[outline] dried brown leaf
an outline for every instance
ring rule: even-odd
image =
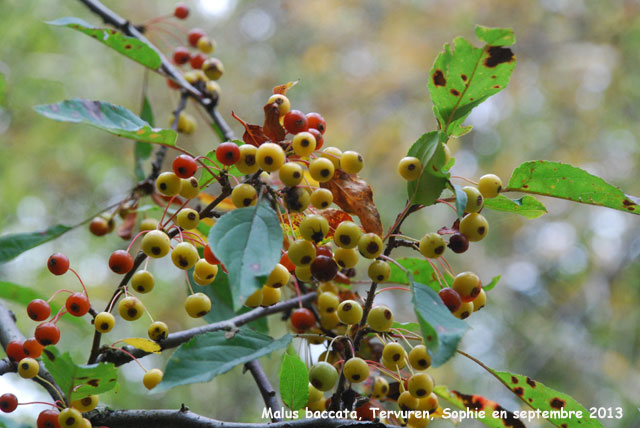
[[[265,135],[275,143],[282,141],[285,138],[286,132],[282,125],[280,123],[280,114],[278,106],[275,102],[264,106],[265,121],[262,129]]]

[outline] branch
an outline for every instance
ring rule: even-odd
[[[115,410],[102,409],[91,412],[88,416],[94,426],[106,425],[112,428],[173,428],[177,427],[186,428],[380,428],[394,428],[378,422],[359,421],[327,418],[319,419],[304,419],[271,423],[236,423],[224,422],[204,417],[185,409],[177,410]]]
[[[161,51],[150,42],[142,33],[142,32],[127,20],[109,9],[98,0],[79,0],[94,13],[102,18],[105,23],[114,27],[128,36],[136,38],[154,49],[161,59],[162,64],[160,68],[163,74],[170,78],[180,85],[184,91],[202,105],[217,127],[225,140],[233,140],[234,136],[233,132],[228,125],[216,110],[217,98],[212,98],[203,93],[186,81],[178,69],[163,55]]]
[[[3,349],[6,349],[8,343],[14,340],[24,340],[25,338],[16,325],[16,319],[14,313],[5,306],[4,304],[0,303],[0,339]],[[46,369],[41,361],[38,376],[47,381],[52,385],[49,385],[36,377],[32,379],[45,388],[49,394],[54,400],[58,400],[60,396],[66,397],[51,375]],[[17,365],[7,359],[0,360],[0,375],[9,372],[17,372]]]
[[[251,322],[261,318],[275,313],[284,312],[294,307],[298,306],[300,301],[304,305],[308,305],[316,299],[316,293],[312,292],[305,295],[298,299],[297,297],[268,307],[254,309],[248,312],[226,320],[193,328],[170,334],[167,338],[161,342],[162,351],[164,350],[176,347],[188,341],[194,336],[210,332],[222,330],[232,330]],[[122,352],[109,349],[96,360],[101,362],[105,361],[113,363],[117,366],[122,365],[131,361],[131,357]],[[139,349],[127,347],[127,351],[137,358],[145,357],[148,353]]]
[[[267,409],[269,409],[273,412],[277,411],[280,407],[275,391],[272,386],[263,369],[258,360],[254,360],[245,364],[245,370],[250,371],[259,389],[265,403]],[[276,413],[272,413],[271,422],[281,422],[282,418],[276,417]]]

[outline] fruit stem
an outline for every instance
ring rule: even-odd
[[[195,294],[193,289],[191,283],[188,272],[186,271],[184,271],[186,277],[186,281],[191,294],[191,295]]]
[[[54,324],[56,324],[61,316],[68,312],[66,311],[64,306],[60,308],[58,312],[49,322],[51,322]]]
[[[88,298],[88,292],[86,287],[84,283],[79,275],[73,268],[69,267],[69,271],[71,271],[78,279],[84,291],[85,296]]]
[[[188,204],[189,200],[185,200],[183,204],[180,207],[180,208],[175,211],[172,215],[165,223],[162,227],[166,227],[180,211],[181,210]],[[163,218],[164,220],[164,216],[163,214]],[[168,207],[170,204],[169,202]]]
[[[450,203],[442,199],[436,199],[436,202],[439,202],[445,204],[455,212],[457,213],[457,208]]]
[[[163,214],[159,223],[158,222],[158,226],[159,228],[162,224],[166,215],[168,209],[171,205],[176,196],[172,196],[170,200],[168,202],[163,212]],[[173,214],[177,213],[177,209],[176,212]]]
[[[131,240],[131,241],[127,248],[126,252],[130,252],[130,250],[135,241],[139,238],[138,237],[150,231],[146,230],[145,230],[140,232]]]
[[[119,348],[112,345],[107,347],[124,353],[127,355],[141,367],[145,373],[148,371],[140,362],[136,357],[129,352],[123,348]],[[121,341],[116,342],[117,343]]]
[[[64,289],[60,289],[53,293],[53,294],[47,301],[47,303],[49,303],[59,294],[63,292],[67,292],[71,294],[73,294],[73,292],[72,290]]]
[[[442,256],[442,257],[438,259],[442,265],[442,263],[443,261],[445,265],[446,263],[448,273],[452,276],[454,277],[455,275],[450,265],[444,256]],[[441,259],[442,261],[439,260]]]
[[[66,403],[62,394],[60,390],[50,382],[42,377],[36,374],[35,378],[42,382],[46,384],[52,389],[54,390],[60,401],[63,405],[63,407],[66,407]],[[44,403],[47,404],[51,404],[49,403]]]
[[[202,241],[202,240],[199,235],[193,232],[191,232],[183,230],[181,234],[188,235],[190,236],[185,239],[197,243],[203,246],[207,245]]]
[[[38,404],[43,405],[47,405],[58,408],[58,407],[56,404],[38,401],[33,401],[35,402],[26,402],[18,403],[18,405],[34,405]]]
[[[394,290],[401,290],[409,292],[411,291],[408,287],[394,286],[390,287],[388,287],[381,289],[377,290],[375,294],[376,296],[381,293],[385,291]]]
[[[294,276],[296,275],[292,275],[291,278],[293,279],[294,287],[295,287],[296,293],[298,300],[299,308],[303,309],[303,306],[301,298],[301,291],[296,277]]]
[[[442,275],[442,274],[438,268],[431,260],[427,259],[428,262],[434,271],[436,278],[438,281],[441,287],[441,289],[446,287],[445,286],[443,282]]]
[[[462,176],[452,175],[451,178],[454,178],[463,180],[468,182],[476,186],[478,186],[478,183],[468,178]]]
[[[398,267],[405,273],[409,272],[408,271],[408,270],[394,259],[386,255],[383,254],[378,257],[395,264]]]
[[[394,379],[399,382],[402,383],[401,378],[397,377],[396,375],[393,371],[389,370],[380,363],[372,360],[365,360],[366,363],[370,365],[375,367],[378,370],[386,374]]]
[[[397,237],[402,238],[406,240],[418,243],[419,241],[419,240],[405,235],[399,234],[390,234],[387,236],[392,237]]]

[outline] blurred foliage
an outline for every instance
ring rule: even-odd
[[[262,122],[262,106],[273,86],[298,78],[302,81],[288,94],[295,108],[323,113],[328,125],[324,144],[361,151],[367,163],[361,175],[371,183],[386,228],[404,204],[404,184],[395,172],[397,162],[420,134],[435,128],[426,83],[426,74],[442,45],[460,34],[474,41],[474,24],[515,28],[518,63],[508,88],[476,109],[467,122],[475,126],[471,133],[451,143],[457,162],[451,173],[475,179],[485,173],[497,173],[505,183],[514,167],[529,159],[548,159],[576,164],[635,195],[640,194],[637,175],[640,102],[640,4],[630,0],[449,1],[277,0],[267,2],[228,0],[189,0],[193,12],[186,25],[203,27],[218,43],[216,54],[225,64],[220,111],[240,136],[242,127],[229,116],[232,110],[251,123]],[[448,257],[456,270],[476,270],[483,279],[504,274],[484,310],[470,320],[472,327],[463,340],[461,348],[493,367],[527,375],[572,396],[586,406],[624,406],[626,419],[604,421],[607,427],[628,427],[637,417],[636,402],[640,392],[640,292],[638,288],[640,241],[638,218],[620,212],[545,199],[549,214],[531,221],[509,213],[489,212],[490,237],[465,254]],[[87,126],[57,123],[36,115],[31,106],[74,97],[103,100],[140,112],[144,73],[139,65],[76,33],[45,25],[44,21],[74,15],[98,26],[102,23],[77,1],[4,0],[0,6],[0,69],[6,84],[0,83],[0,174],[1,180],[0,230],[4,233],[35,231],[57,223],[76,224],[123,197],[135,182],[132,144]],[[237,369],[208,384],[182,387],[164,394],[147,394],[141,384],[142,372],[132,363],[120,369],[123,381],[119,392],[106,394],[103,401],[115,407],[178,407],[183,401],[193,410],[224,420],[257,420],[262,404],[251,378]],[[81,227],[0,267],[0,279],[31,286],[46,295],[61,287],[77,287],[70,276],[52,278],[43,267],[53,249],[66,252],[88,284],[94,304],[103,307],[118,279],[106,269],[107,254],[125,244],[114,234],[98,239]],[[501,385],[468,360],[460,357],[434,372],[437,380],[465,393],[479,393],[513,410],[522,404]],[[173,267],[151,262],[160,284],[145,300],[156,318],[166,321],[172,331],[199,323],[173,311],[172,301],[184,299],[183,277]],[[171,11],[173,2],[111,0],[107,5],[136,24]],[[160,76],[149,75],[149,95],[158,125],[162,126],[179,99]],[[421,211],[407,221],[403,233],[418,236],[452,222],[454,215],[445,207]],[[84,359],[90,344],[90,325],[83,329],[66,324],[60,349],[74,349],[75,358]],[[202,119],[196,134],[178,139],[180,144],[200,154],[216,146],[216,138]],[[173,40],[179,28],[157,24],[147,35],[166,52],[185,39]],[[146,320],[127,325],[121,322],[106,340],[146,334]],[[385,296],[402,321],[407,295]],[[271,379],[276,380],[280,358],[263,361]],[[151,356],[142,361],[148,367],[163,366],[165,357]],[[18,325],[28,334],[35,324],[22,316]],[[271,321],[273,335],[283,334],[284,326],[275,319]],[[22,385],[15,377],[3,376],[3,380]]]

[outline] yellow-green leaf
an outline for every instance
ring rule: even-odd
[[[162,347],[157,343],[149,339],[143,338],[127,338],[120,341],[129,345],[146,352],[153,353],[160,353]]]

